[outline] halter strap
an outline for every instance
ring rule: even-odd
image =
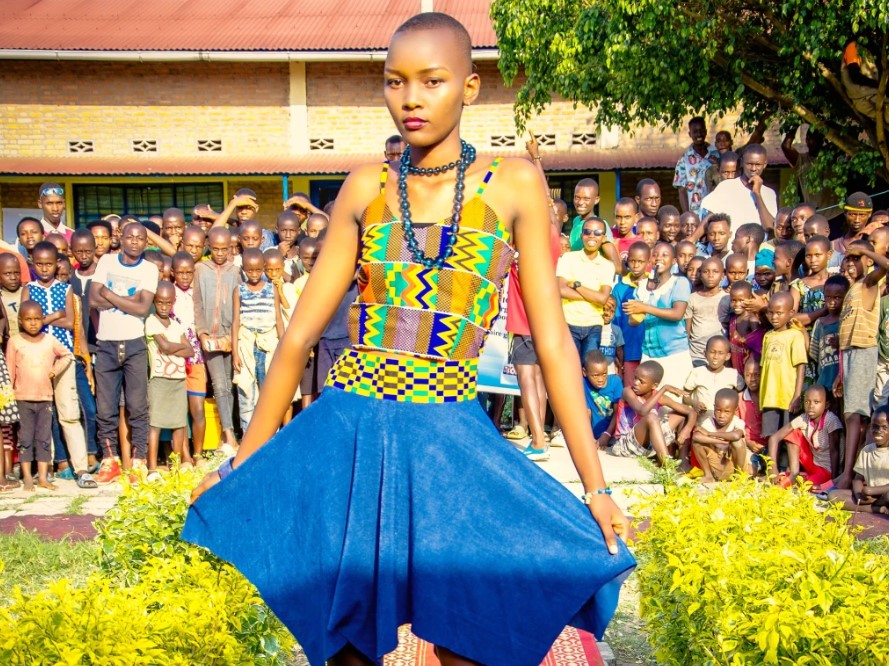
[[[501,157],[495,158],[485,176],[476,193],[476,196],[481,196],[484,192],[489,183],[493,177],[495,172],[501,161]]]
[[[389,162],[384,162],[381,172],[380,177],[380,193],[385,195],[387,181],[388,177],[389,167]]]

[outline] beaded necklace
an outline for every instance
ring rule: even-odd
[[[462,214],[465,174],[466,168],[476,160],[476,149],[461,139],[461,157],[455,162],[451,162],[447,165],[430,168],[414,167],[410,162],[411,149],[408,145],[403,152],[400,164],[398,189],[399,193],[401,218],[408,247],[414,260],[428,269],[434,268],[441,269],[448,258],[453,254]],[[439,175],[453,169],[457,169],[453,210],[446,248],[437,257],[426,257],[419,245],[414,232],[407,189],[407,174],[427,176]]]

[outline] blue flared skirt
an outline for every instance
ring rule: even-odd
[[[476,400],[429,405],[370,398],[327,386],[317,400],[228,477],[205,493],[190,509],[182,538],[207,548],[239,569],[258,589],[264,600],[302,645],[311,664],[320,666],[348,643],[378,662],[398,645],[397,628],[409,622],[415,635],[487,666],[538,666],[561,631],[569,624],[601,637],[617,606],[620,585],[636,563],[622,542],[618,555],[609,555],[600,530],[584,504],[502,438]]]

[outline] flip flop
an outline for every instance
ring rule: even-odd
[[[98,484],[92,477],[90,473],[84,471],[77,479],[77,486],[82,489],[94,489],[98,488]]]

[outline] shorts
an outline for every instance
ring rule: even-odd
[[[763,438],[767,438],[774,434],[784,426],[790,422],[791,418],[790,413],[786,410],[771,408],[764,408],[762,411],[762,417],[761,434]]]
[[[193,396],[206,397],[207,391],[207,378],[205,365],[203,363],[199,364],[188,364],[186,370],[186,391],[188,396]]]
[[[652,458],[656,456],[654,449],[646,446],[638,442],[635,432],[635,426],[627,432],[617,438],[609,449],[609,454],[619,457],[629,457],[642,456]],[[668,417],[664,415],[660,417],[660,423],[661,431],[664,437],[666,445],[669,446],[676,442],[676,436],[669,423]]]
[[[351,339],[347,337],[341,338],[322,339],[319,343],[316,358],[316,377],[317,385],[323,387],[334,363],[345,350],[351,347]]]
[[[843,386],[843,410],[845,415],[852,414],[859,414],[866,417],[871,415],[871,401],[876,381],[879,356],[877,346],[868,348],[854,348],[842,350]]]
[[[714,480],[719,481],[727,480],[736,472],[731,444],[725,450],[721,450],[708,446],[699,446],[696,453],[702,449],[705,457],[710,468]],[[754,454],[745,446],[745,454],[744,463],[745,467],[752,464],[753,457],[759,454]]]
[[[511,362],[514,366],[519,365],[538,365],[538,359],[531,336],[521,335],[517,334],[513,336],[510,353]]]
[[[165,428],[174,429],[187,427],[188,419],[188,408],[186,394],[186,380],[160,377],[152,377],[148,382],[149,415],[149,425],[153,428]]]

